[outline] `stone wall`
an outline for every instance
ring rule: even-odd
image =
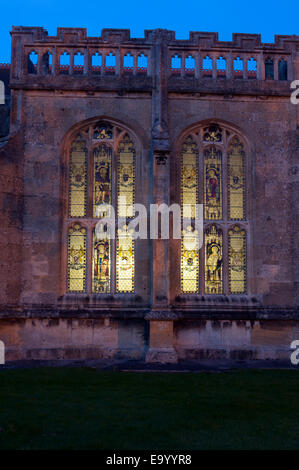
[[[60,358],[105,357],[119,355],[155,360],[215,357],[285,358],[289,353],[289,344],[298,334],[299,258],[298,223],[298,147],[299,107],[290,103],[290,82],[299,75],[299,36],[277,36],[273,45],[262,44],[258,35],[234,35],[232,42],[220,42],[214,33],[192,33],[187,41],[176,40],[173,32],[162,30],[147,31],[144,38],[131,38],[128,30],[104,30],[100,38],[88,38],[83,28],[59,28],[57,36],[51,38],[43,28],[16,28],[12,30],[12,62],[10,70],[11,106],[9,141],[0,142],[0,199],[2,220],[0,277],[1,281],[0,339],[7,343],[7,358]],[[136,290],[132,296],[110,294],[106,299],[92,295],[68,295],[62,279],[63,244],[62,229],[67,189],[64,183],[67,155],[66,148],[71,131],[99,119],[105,119],[131,130],[137,137],[141,149],[137,156],[137,201],[148,205],[154,202],[179,203],[178,174],[178,141],[181,135],[196,125],[213,122],[228,126],[241,134],[248,144],[249,251],[248,264],[248,293],[242,296],[182,296],[179,290],[180,268],[177,255],[179,249],[178,240],[141,240],[136,242]],[[183,61],[190,54],[196,58],[193,70],[171,68],[172,56],[179,55]],[[61,50],[68,50],[72,59],[66,71],[59,66]],[[99,49],[104,61],[99,70],[92,67],[92,56]],[[77,49],[84,52],[84,67],[75,69],[74,59]],[[245,65],[250,56],[257,59],[256,74],[249,74]],[[278,65],[282,58],[287,61],[287,77],[280,79]],[[244,58],[244,71],[234,71],[233,62],[236,56]],[[38,54],[38,65],[28,67],[28,57],[33,48]],[[105,61],[110,49],[116,54],[116,65],[108,68]],[[201,66],[205,54],[212,56],[211,74]],[[273,62],[273,78],[266,77],[265,62],[269,56]],[[226,72],[217,70],[218,55],[227,57]],[[124,56],[129,52],[134,56],[133,68],[123,67]],[[52,67],[45,69],[44,55],[52,51]],[[137,67],[140,53],[148,57],[147,67]],[[8,111],[6,107],[0,130],[5,135]]]
[[[6,361],[23,360],[45,360],[68,359],[72,360],[114,358],[125,358],[142,360],[149,357],[148,350],[160,352],[157,356],[151,353],[151,361],[169,362],[169,352],[173,347],[175,355],[175,360],[184,361],[199,359],[211,359],[260,360],[272,359],[289,360],[292,351],[290,348],[291,342],[299,337],[298,321],[255,321],[199,320],[174,322],[174,342],[171,335],[165,336],[165,327],[168,322],[155,322],[152,326],[157,332],[160,328],[160,339],[150,344],[149,339],[147,322],[141,319],[122,320],[97,318],[90,319],[74,318],[13,318],[1,319],[0,328],[0,334],[6,348]],[[164,354],[161,358],[161,349]]]

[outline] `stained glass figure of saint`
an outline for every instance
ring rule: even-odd
[[[108,216],[108,205],[111,204],[111,164],[112,148],[102,145],[94,150],[94,217],[104,217]]]
[[[213,146],[212,148],[206,151],[204,160],[205,162],[205,218],[209,220],[218,220],[222,218],[222,192],[221,169],[221,151],[215,149]]]
[[[135,194],[135,151],[133,145],[133,143],[128,135],[126,134],[120,144],[119,152],[118,165],[118,217],[133,217],[134,214],[132,205],[134,204]]]
[[[218,294],[222,293],[223,289],[222,284],[222,268],[223,270],[222,261],[222,234],[221,230],[217,230],[215,226],[210,227],[212,228],[206,230],[205,245],[205,292],[208,294]]]
[[[94,233],[94,237],[93,264],[93,292],[102,293],[106,293],[110,292],[110,240],[106,239],[101,240],[97,240]]]

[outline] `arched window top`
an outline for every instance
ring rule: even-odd
[[[239,145],[242,145],[245,152],[248,146],[246,139],[240,131],[224,123],[213,122],[194,125],[183,132],[178,139],[178,150],[180,151],[190,138],[194,140],[193,141],[197,146],[199,150],[214,144],[217,148],[222,148],[228,151],[229,145],[233,145],[233,142],[239,142]]]
[[[222,140],[222,130],[218,124],[211,124],[210,126],[205,128],[204,131],[204,141],[207,142],[221,142]]]
[[[110,143],[116,153],[121,142],[125,136],[133,143],[135,149],[140,151],[141,145],[139,139],[131,130],[125,127],[125,125],[119,124],[106,119],[100,119],[84,125],[80,128],[78,128],[69,133],[65,138],[64,143],[64,148],[68,153],[68,150],[76,140],[80,140],[78,136],[80,135],[81,140],[85,139],[87,147],[93,147],[101,142],[105,142]]]
[[[93,132],[93,139],[100,140],[112,140],[113,138],[113,130],[112,126],[108,123],[107,123],[103,121],[102,122],[98,122],[94,127]]]

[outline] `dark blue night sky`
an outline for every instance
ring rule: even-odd
[[[110,1],[46,0],[13,0],[6,2],[0,0],[0,38],[1,42],[0,55],[0,62],[10,62],[10,32],[12,25],[35,26],[41,26],[47,29],[50,35],[56,35],[56,26],[73,27],[86,27],[89,36],[99,36],[103,28],[130,28],[132,37],[143,37],[145,29],[162,28],[175,30],[177,39],[188,38],[190,30],[197,31],[214,31],[219,32],[219,40],[231,40],[233,32],[254,33],[262,33],[262,42],[274,42],[274,34],[298,34],[298,13],[295,2],[269,1],[207,1],[203,2],[191,0],[155,0],[141,1],[131,0],[123,1],[115,0]]]

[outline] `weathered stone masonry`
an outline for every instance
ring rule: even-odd
[[[291,341],[299,338],[299,246],[298,242],[299,176],[299,107],[290,103],[290,82],[299,78],[299,36],[276,36],[273,44],[261,43],[260,35],[234,34],[231,42],[220,42],[216,33],[192,32],[188,40],[176,40],[174,31],[160,30],[145,31],[145,38],[131,38],[128,30],[103,29],[101,37],[87,37],[85,28],[58,28],[57,36],[52,37],[42,28],[13,27],[10,78],[11,102],[8,87],[6,105],[0,105],[0,167],[1,243],[0,339],[6,343],[6,360],[23,359],[88,358],[117,356],[143,358],[149,361],[175,361],[179,359],[209,357],[256,358],[289,358]],[[67,294],[62,274],[63,244],[61,230],[67,193],[64,182],[68,140],[71,130],[100,119],[125,126],[137,135],[141,145],[138,175],[142,182],[135,198],[147,206],[154,202],[178,203],[177,175],[178,140],[188,129],[203,123],[217,123],[231,127],[242,134],[248,143],[248,202],[250,223],[247,294],[238,296],[181,295],[179,289],[179,267],[178,246],[175,240],[141,240],[136,242],[136,279],[134,295],[117,294],[108,296],[85,294]],[[70,57],[69,66],[61,67],[59,58],[66,51]],[[102,65],[93,67],[92,56],[97,52],[102,55]],[[7,83],[7,66],[0,66],[0,79]],[[38,55],[37,65],[27,61],[32,50]],[[124,57],[129,53],[133,58],[133,65],[124,67]],[[74,64],[77,52],[83,53],[83,66]],[[219,68],[216,61],[221,57],[226,58],[226,69]],[[147,66],[138,66],[140,53],[147,57]],[[194,57],[194,67],[185,68],[185,58]],[[239,70],[234,67],[235,58],[243,59],[243,68]],[[106,56],[115,55],[115,65],[106,65]],[[256,61],[256,69],[249,70],[247,65],[250,58]],[[181,58],[180,66],[172,67],[173,56]],[[205,69],[203,59],[209,56],[212,68]],[[52,57],[52,65],[44,56],[49,53]],[[9,136],[7,121],[10,106]],[[282,58],[286,66],[281,69]]]

